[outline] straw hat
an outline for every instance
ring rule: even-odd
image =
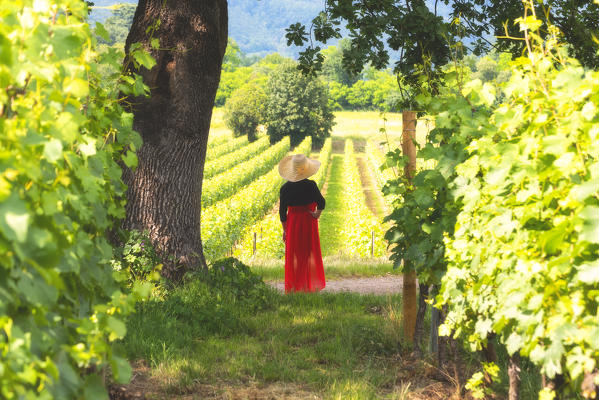
[[[284,157],[279,163],[278,167],[280,175],[285,179],[292,182],[296,182],[309,177],[316,173],[321,165],[320,161],[311,159],[302,154],[295,154]]]

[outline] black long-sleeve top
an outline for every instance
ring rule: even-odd
[[[323,210],[325,207],[325,200],[319,190],[315,181],[307,179],[304,179],[296,182],[291,182],[289,181],[283,184],[280,190],[280,207],[279,212],[281,221],[284,222],[287,220],[287,206],[298,206],[307,205],[316,202],[317,204],[317,209]]]

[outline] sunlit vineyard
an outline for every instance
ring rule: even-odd
[[[347,200],[343,210],[344,219],[335,233],[343,245],[335,254],[357,258],[386,257],[387,250],[381,218],[376,216],[367,208],[353,145],[353,139],[366,140],[365,152],[368,160],[367,164],[377,179],[376,185],[380,188],[395,175],[391,169],[380,171],[385,150],[377,144],[389,138],[388,148],[394,148],[399,141],[397,133],[384,136],[375,124],[381,122],[381,116],[373,113],[340,114],[340,126],[360,126],[360,132],[348,131],[348,137],[338,131],[319,148],[313,148],[310,139],[306,140],[294,149],[289,149],[289,144],[286,140],[264,147],[260,143],[267,138],[263,137],[252,143],[231,138],[230,133],[219,129],[212,141],[207,153],[214,155],[206,165],[208,174],[204,177],[202,200],[202,234],[205,253],[210,261],[228,254],[250,263],[255,260],[281,260],[284,255],[284,245],[278,211],[278,191],[284,180],[278,176],[277,164],[286,154],[303,153],[321,161],[321,168],[311,179],[315,180],[327,198],[326,187],[330,172],[334,141],[346,142],[345,146],[343,168],[344,196]],[[389,126],[395,126],[396,115],[391,113]],[[210,172],[217,168],[223,172],[215,175]]]
[[[282,238],[282,227],[279,216],[277,204],[266,217],[256,224],[246,228],[243,238],[237,245],[234,250],[234,256],[248,262],[255,258],[262,259],[281,259],[284,255],[285,247]],[[325,142],[318,156],[321,166],[318,172],[312,178],[322,190],[327,174],[332,148],[332,141],[329,137]]]

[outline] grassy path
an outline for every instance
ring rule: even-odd
[[[323,256],[326,256],[338,254],[342,246],[340,232],[343,226],[344,216],[343,189],[343,155],[333,153],[331,157],[331,166],[326,189],[326,207],[319,221],[321,245]]]
[[[409,392],[414,395],[411,399],[448,399],[451,388],[438,382],[426,365],[416,365],[405,359],[400,320],[401,300],[398,295],[388,296],[359,295],[351,293],[283,295],[271,292],[267,308],[256,310],[246,302],[226,304],[222,313],[201,306],[210,306],[214,293],[199,284],[180,289],[169,299],[147,303],[128,321],[128,336],[122,344],[122,349],[135,366],[133,380],[125,390],[129,393],[141,392],[148,398],[193,399],[253,398],[258,399],[402,399]]]

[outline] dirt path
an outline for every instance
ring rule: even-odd
[[[333,138],[332,143],[332,154],[344,154],[345,144],[345,139],[339,138]]]
[[[402,288],[402,277],[395,275],[389,275],[387,276],[339,279],[327,281],[327,284],[325,288],[322,292],[330,293],[351,292],[362,294],[373,294],[380,295],[400,293]],[[284,282],[269,282],[269,284],[275,287],[280,291],[283,292],[284,288]]]
[[[373,214],[381,218],[388,214],[382,194],[366,158],[358,155],[356,158],[363,190],[366,200],[366,204]]]

